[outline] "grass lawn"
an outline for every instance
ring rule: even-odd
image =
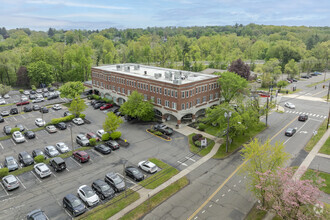
[[[205,148],[202,149],[196,146],[195,145],[192,140],[192,137],[196,134],[194,133],[193,133],[188,136],[189,144],[190,151],[194,153],[199,155],[200,156],[204,156],[208,154],[212,149],[215,143],[214,141],[208,138],[207,139],[207,143],[209,143],[209,145]]]
[[[114,215],[126,207],[140,198],[139,194],[129,189],[127,189],[127,196],[125,199],[125,194],[124,192],[109,201],[104,204],[98,206],[90,211],[89,211],[85,213],[76,219],[96,220],[100,220],[107,219]]]
[[[319,152],[320,153],[321,153],[325,154],[330,155],[330,137],[328,137],[328,138],[324,144],[321,148]]]
[[[327,120],[324,120],[324,121],[319,128],[317,134],[311,138],[307,144],[304,149],[309,152],[310,151],[311,151],[316,144],[322,137],[326,131]]]
[[[326,96],[322,97],[326,102],[327,100],[327,95],[324,95]],[[328,101],[329,103],[330,98]]]
[[[326,181],[324,183],[327,185],[325,186],[320,188],[320,190],[328,194],[330,194],[330,174],[324,172],[312,170],[313,169],[308,169],[303,176],[302,179],[313,179],[314,175],[315,176],[317,172],[319,173],[319,177],[320,177]]]
[[[219,128],[217,126],[207,125],[206,123],[206,127],[204,132],[205,132],[211,135],[216,136],[217,136],[218,131],[219,133]]]
[[[140,182],[139,185],[140,185],[148,189],[154,189],[160,185],[165,182],[178,173],[180,172],[175,168],[155,158],[151,158],[148,160],[152,162],[155,164],[162,170],[154,174],[148,178]]]
[[[261,123],[260,123],[258,127],[254,130],[250,130],[243,135],[239,135],[235,137],[232,143],[232,144],[229,145],[228,149],[228,153],[226,153],[226,142],[221,145],[218,151],[213,157],[213,158],[218,159],[223,158],[229,155],[241,146],[247,142],[256,135],[266,128],[265,124]]]
[[[184,187],[189,184],[188,178],[184,177],[180,179],[153,196],[148,200],[143,203],[133,210],[122,217],[121,220],[139,219],[154,208],[166,200]]]
[[[330,78],[326,79],[324,82],[324,80],[314,83],[307,85],[307,87],[314,87],[316,85],[326,82],[330,80]]]

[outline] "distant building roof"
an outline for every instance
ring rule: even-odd
[[[220,72],[220,73],[228,71],[226,70],[216,69],[210,68],[208,68],[202,71],[201,72],[205,74],[212,74],[216,72]]]

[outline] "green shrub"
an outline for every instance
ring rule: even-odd
[[[54,118],[52,119],[51,120],[51,124],[54,124],[52,125],[60,123],[62,121],[60,119],[62,118]]]
[[[164,135],[159,131],[155,131],[154,134],[160,136]]]
[[[79,118],[85,119],[85,114],[81,114],[80,113]]]
[[[20,131],[20,128],[12,128],[11,130],[11,134],[12,134],[16,131]]]
[[[150,129],[149,128],[149,132],[154,133],[155,131],[156,130]]]
[[[73,115],[67,115],[69,116],[65,116],[64,119],[65,122],[70,121],[71,121],[76,117]]]
[[[36,163],[41,163],[45,161],[45,157],[43,155],[39,155],[35,157],[34,160]]]
[[[200,147],[201,147],[201,142],[200,141],[196,141],[194,142],[195,146]]]
[[[90,140],[89,138],[89,142],[91,146],[95,146],[96,144],[96,139],[95,138],[91,138]]]
[[[93,93],[92,98],[96,100],[100,100],[102,98],[99,96],[94,94]]]
[[[32,85],[31,88],[33,91],[36,91],[36,86],[34,85]]]
[[[110,139],[110,134],[109,133],[105,133],[106,134],[103,134],[101,139],[103,140],[101,141],[106,141]]]
[[[6,168],[1,168],[0,171],[0,178],[1,178],[8,175],[9,173],[9,169],[5,167]]]
[[[110,135],[111,139],[115,140],[121,137],[121,132],[119,131],[114,131],[116,132],[112,132]]]
[[[199,123],[198,128],[199,130],[204,131],[206,127],[207,126],[203,123]]]
[[[25,90],[21,89],[18,91],[22,94],[24,91]]]

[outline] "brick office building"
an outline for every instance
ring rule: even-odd
[[[217,81],[219,76],[186,71],[182,71],[164,68],[134,64],[118,64],[104,66],[92,67],[92,83],[93,89],[98,90],[102,96],[111,99],[116,103],[120,105],[127,100],[127,97],[135,90],[144,95],[145,100],[153,100],[156,115],[161,116],[163,120],[176,120],[179,125],[181,121],[187,119],[194,121],[197,116],[204,114],[206,108],[219,104],[219,97],[220,89]]]

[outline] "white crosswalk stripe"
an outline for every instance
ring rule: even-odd
[[[318,115],[315,117],[319,117],[319,115]]]
[[[313,114],[313,118],[315,115],[317,114]]]
[[[316,117],[317,118],[322,118],[320,119],[324,118],[324,119],[328,117],[323,115],[317,114],[316,114],[305,112],[291,111],[286,111],[286,113],[299,114],[304,114],[308,116]]]

